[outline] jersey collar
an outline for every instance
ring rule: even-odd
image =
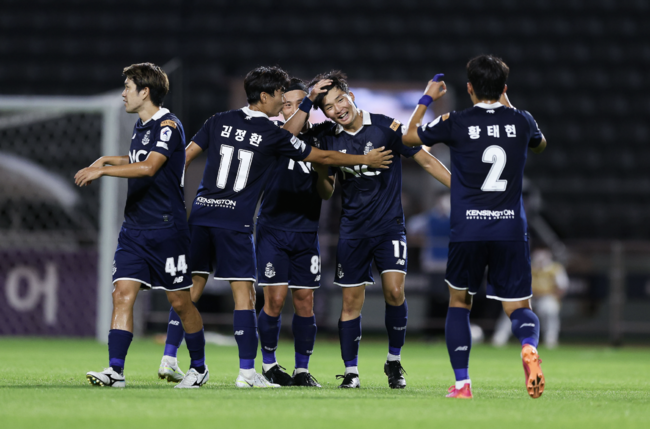
[[[481,102],[474,105],[475,107],[479,107],[485,109],[493,109],[498,108],[503,106],[504,105],[499,102],[498,101],[494,103],[485,103]]]
[[[335,132],[336,135],[340,134],[343,131],[350,135],[355,135],[359,133],[364,126],[372,124],[371,119],[370,113],[366,112],[368,111],[361,111],[362,115],[362,127],[358,128],[360,129],[353,133],[352,133],[345,130],[341,125],[337,125]]]
[[[142,125],[145,125],[151,121],[156,121],[166,114],[170,112],[168,109],[164,108],[160,108],[150,119],[142,123]]]
[[[250,106],[246,106],[241,109],[243,113],[247,115],[247,116],[258,117],[269,118],[266,114],[260,111],[255,111],[251,109],[250,110]]]

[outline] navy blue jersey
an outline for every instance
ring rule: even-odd
[[[193,225],[224,228],[242,232],[252,232],[254,211],[261,194],[268,181],[268,174],[283,156],[302,162],[309,154],[312,148],[285,130],[276,126],[265,114],[245,107],[241,109],[217,114],[209,118],[192,140],[208,153],[203,178],[194,201],[189,221]]]
[[[353,167],[338,167],[337,170],[342,189],[342,213],[340,227],[340,237],[350,239],[374,237],[390,233],[405,233],[404,216],[401,200],[402,170],[400,155],[410,157],[416,154],[421,148],[410,148],[402,144],[402,131],[400,122],[386,116],[362,111],[363,125],[354,135],[337,126],[333,133],[323,136],[324,149],[337,151],[349,154],[366,154],[375,148],[382,147],[392,151],[394,156],[388,169],[374,169],[362,164]]]
[[[269,182],[264,192],[257,223],[265,226],[287,231],[304,232],[313,232],[318,230],[322,199],[317,192],[316,185],[318,175],[312,168],[309,162],[296,162],[292,159],[284,157],[280,159],[269,178]],[[325,133],[330,132],[335,128],[335,124],[329,120],[311,127],[306,133],[302,133],[299,138],[308,144],[320,148],[321,144],[320,140]]]
[[[417,130],[422,143],[429,145],[441,142],[449,145],[451,154],[451,242],[470,241],[527,241],[527,222],[522,200],[522,182],[528,147],[536,147],[541,142],[542,134],[529,112],[506,107],[499,103],[490,104],[480,103],[469,109],[444,115]]]
[[[130,163],[142,162],[146,160],[150,152],[158,152],[167,157],[167,161],[160,168],[153,177],[128,178],[128,191],[124,217],[124,225],[131,229],[153,229],[170,227],[175,224],[177,228],[188,229],[183,187],[185,163],[185,136],[181,122],[167,109],[161,109],[150,119],[144,123],[139,118],[135,125],[129,153]]]

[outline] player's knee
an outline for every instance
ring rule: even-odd
[[[402,305],[405,299],[405,294],[403,289],[399,288],[395,288],[390,290],[389,290],[384,293],[386,303],[392,306],[398,306]]]
[[[299,297],[294,295],[293,302],[294,306],[294,310],[297,315],[301,317],[309,317],[313,315],[313,295],[303,297]]]
[[[283,308],[284,304],[284,300],[279,297],[275,296],[264,297],[266,299],[264,308],[266,313],[270,316],[275,317],[279,316]]]
[[[113,302],[114,306],[129,305],[133,305],[136,295],[132,294],[131,291],[125,290],[121,288],[116,287],[112,294]]]

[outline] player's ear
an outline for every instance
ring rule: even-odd
[[[467,91],[470,96],[473,95],[473,88],[471,83],[469,81],[467,84]]]
[[[351,91],[350,90],[349,95],[350,97],[353,102],[355,101],[355,97],[353,92]]]
[[[504,86],[503,94],[505,94],[508,88],[507,84],[505,85]]]
[[[145,100],[149,97],[150,93],[150,89],[149,87],[145,87],[140,91],[141,97],[142,95],[143,100]]]

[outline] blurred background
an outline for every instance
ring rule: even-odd
[[[318,73],[337,68],[346,72],[361,109],[393,116],[405,123],[427,82],[434,74],[443,72],[450,92],[435,107],[436,115],[472,106],[466,92],[465,63],[477,54],[490,53],[502,58],[511,68],[507,91],[513,104],[532,113],[550,144],[542,155],[530,154],[526,169],[525,196],[534,252],[536,311],[544,312],[542,332],[551,347],[560,342],[647,342],[650,337],[650,89],[650,3],[646,0],[476,0],[270,1],[112,0],[76,1],[0,0],[0,335],[104,336],[110,313],[112,259],[124,202],[126,181],[106,178],[85,189],[74,188],[73,174],[103,154],[126,154],[136,116],[124,114],[119,94],[123,85],[122,68],[145,60],[164,66],[172,85],[164,104],[182,120],[189,140],[212,113],[244,106],[243,76],[258,65],[279,65],[292,75],[308,80]],[[409,242],[409,273],[406,279],[410,311],[409,335],[442,339],[447,297],[444,275],[448,228],[448,194],[411,160],[404,160],[403,195]],[[332,283],[340,204],[338,195],[324,205],[321,226],[323,287],[316,292],[316,313],[320,332],[334,332],[340,309],[340,292]],[[231,333],[232,299],[228,285],[212,281],[199,305],[208,330]],[[165,331],[169,306],[163,293],[150,292],[139,295],[135,333],[143,336]],[[499,332],[500,303],[486,299],[479,294],[472,312],[476,338],[503,345],[508,333]],[[369,288],[364,314],[364,332],[383,332],[383,298],[378,284]],[[186,175],[186,200],[189,206],[201,178],[204,160],[197,160]],[[448,165],[447,149],[439,144],[430,150]],[[289,301],[284,311],[293,312]]]

